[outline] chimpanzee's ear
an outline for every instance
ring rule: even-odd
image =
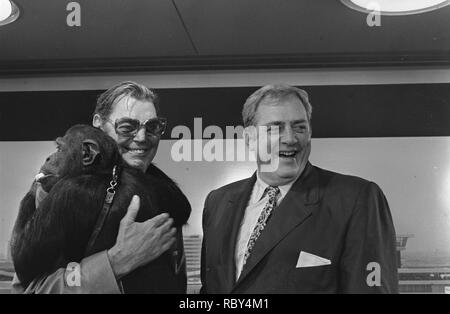
[[[87,139],[82,141],[82,162],[83,166],[88,166],[93,164],[97,156],[98,154],[99,156],[100,151],[98,143],[94,140],[90,139]]]

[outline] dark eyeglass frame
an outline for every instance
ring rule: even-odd
[[[134,137],[142,127],[145,127],[146,133],[147,136],[151,135],[152,136],[161,137],[165,133],[167,124],[167,119],[162,117],[148,119],[142,123],[138,120],[132,118],[125,117],[114,120],[106,119],[114,125],[116,134],[121,136],[128,137]],[[149,127],[148,122],[154,122],[157,121],[160,125],[161,129],[157,134],[153,130],[149,131]],[[124,132],[119,130],[121,123],[127,123],[134,127],[134,130],[129,132]]]

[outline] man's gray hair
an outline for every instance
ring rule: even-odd
[[[129,96],[142,101],[148,101],[154,104],[157,116],[159,116],[158,97],[156,93],[147,87],[141,84],[130,81],[126,81],[118,84],[112,87],[104,92],[98,97],[95,109],[93,115],[97,114],[103,119],[107,119],[110,115],[113,109],[113,105],[123,98]]]
[[[257,110],[262,100],[269,98],[271,99],[280,100],[288,96],[292,95],[298,97],[303,105],[305,109],[307,116],[309,124],[311,124],[312,113],[312,109],[307,92],[301,89],[285,84],[276,84],[274,85],[267,85],[259,89],[249,96],[246,101],[243,107],[242,114],[244,126],[245,127],[256,124],[255,119]]]

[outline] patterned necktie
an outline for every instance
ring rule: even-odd
[[[262,211],[259,217],[256,225],[252,233],[248,242],[246,251],[244,256],[243,265],[245,265],[247,260],[250,255],[256,241],[265,227],[268,220],[270,216],[272,211],[276,206],[277,201],[277,197],[280,192],[279,187],[270,186],[265,189],[264,196],[266,193],[269,195],[269,199]]]

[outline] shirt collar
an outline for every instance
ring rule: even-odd
[[[270,186],[260,178],[259,173],[258,171],[256,174],[256,182],[255,184],[253,193],[251,203],[255,203],[259,201],[263,195],[266,188]],[[299,174],[294,180],[289,183],[285,185],[277,186],[280,190],[280,194],[279,198],[281,199],[285,197],[285,196],[289,191],[292,186],[297,180],[300,174]]]

